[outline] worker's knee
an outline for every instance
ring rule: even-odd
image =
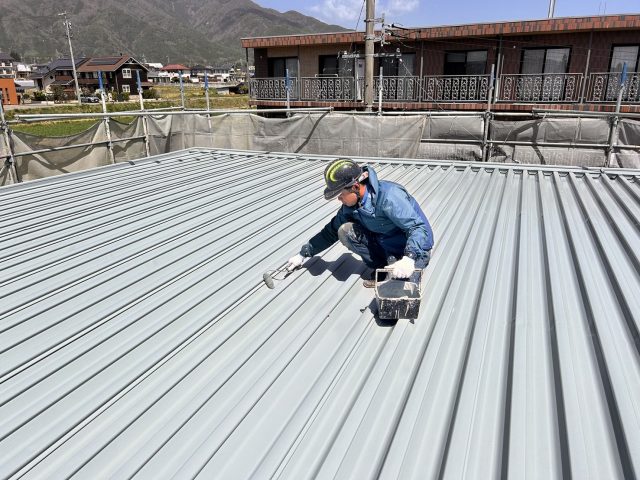
[[[338,237],[340,241],[344,246],[349,247],[352,245],[355,239],[354,225],[352,222],[348,222],[341,225],[338,230]]]

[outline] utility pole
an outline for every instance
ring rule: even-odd
[[[374,70],[374,44],[375,38],[374,34],[375,18],[375,0],[366,0],[366,15],[365,24],[366,28],[365,39],[365,110],[371,113],[373,104]]]
[[[554,17],[555,5],[555,0],[550,0],[549,4],[548,17],[548,18],[552,18]]]
[[[64,16],[64,22],[66,32],[66,36],[68,40],[70,54],[74,81],[77,101],[80,105],[81,102],[81,96],[77,78],[77,74],[76,69],[74,56],[72,48],[71,40],[72,36],[71,31],[71,22],[67,19],[67,15],[66,11],[58,14],[58,16]]]

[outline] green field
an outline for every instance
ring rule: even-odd
[[[11,128],[16,131],[47,137],[66,136],[79,133],[89,128],[100,120],[94,119],[77,119],[69,120],[38,122],[21,122],[11,123]],[[16,110],[10,110],[5,113],[8,120],[16,120],[16,115],[29,114],[78,113],[98,113],[102,112],[101,104],[63,104],[50,107],[38,107]],[[150,110],[160,108],[177,107],[181,106],[180,90],[178,86],[162,86],[154,89],[161,95],[159,100],[145,100],[145,108]],[[215,91],[210,91],[210,109],[248,109],[248,95],[217,95]],[[185,108],[206,108],[206,100],[203,89],[195,87],[185,88]],[[132,97],[132,101],[126,102],[113,102],[107,104],[107,112],[117,112],[139,110],[139,102],[136,97]],[[116,120],[127,124],[132,121],[134,117],[121,117]]]

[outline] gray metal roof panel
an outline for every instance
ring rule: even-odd
[[[193,149],[147,159],[0,189],[5,211],[0,219],[0,288],[0,476],[69,477],[334,478],[523,478],[633,478],[640,470],[640,171],[604,170],[370,159],[382,178],[404,183],[426,210],[437,238],[432,261],[425,273],[425,295],[418,320],[388,324],[372,315],[373,293],[361,286],[362,263],[337,244],[268,291],[261,273],[282,264],[313,232],[331,218],[338,205],[322,200],[322,172],[328,158],[258,152]]]

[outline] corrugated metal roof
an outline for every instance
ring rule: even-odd
[[[433,260],[425,272],[425,294],[418,320],[384,323],[372,313],[373,292],[361,286],[362,264],[338,244],[269,290],[262,283],[262,272],[278,267],[336,212],[337,203],[322,200],[322,172],[328,158],[265,153],[196,149],[0,189],[3,211],[0,221],[2,266],[0,320],[0,476],[104,478],[402,478],[635,478],[640,470],[640,172],[371,159],[381,178],[403,182],[422,204],[432,222],[436,239]]]

